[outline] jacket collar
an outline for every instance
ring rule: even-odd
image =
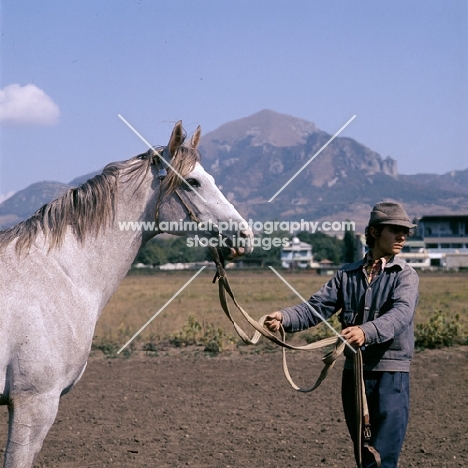
[[[405,268],[406,264],[405,260],[404,260],[397,256],[393,256],[390,260],[386,262],[384,269],[385,270],[389,268],[398,267],[396,268],[402,269],[401,270]],[[362,259],[358,261],[353,263],[344,265],[342,269],[345,271],[351,271],[361,269],[364,264],[364,259]]]

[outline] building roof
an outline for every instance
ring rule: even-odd
[[[288,245],[283,247],[282,250],[288,250],[295,249],[308,250],[312,248],[311,244],[306,243],[301,241],[297,237],[293,237],[291,241],[289,241]]]
[[[420,219],[419,217],[419,221],[430,220],[434,220],[442,218],[468,218],[468,213],[466,214],[439,214],[423,215]]]

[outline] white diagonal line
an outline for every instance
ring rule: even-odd
[[[118,114],[118,117],[135,133],[148,147],[156,152],[153,147],[137,130],[120,114]]]
[[[298,291],[291,285],[271,266],[268,267],[290,288],[302,301],[308,305],[310,309],[313,313],[315,315],[339,338],[356,354],[356,351],[339,332],[332,327],[310,304],[306,299],[302,297]]]
[[[314,156],[308,161],[289,179],[287,183],[282,186],[281,189],[276,192],[274,196],[269,199],[268,202],[273,201],[280,192],[288,185],[292,182],[292,180],[298,176],[300,172],[301,172],[329,145],[355,118],[357,116],[355,115],[350,119],[349,119],[347,123],[338,130],[318,152],[316,152]]]
[[[138,330],[134,335],[117,353],[118,354],[126,348],[145,328],[165,309],[184,289],[200,274],[202,270],[206,268],[204,265],[192,278],[188,281],[168,300],[164,306],[159,309],[145,324],[145,325]]]
[[[152,150],[155,155],[161,156],[154,148],[135,128],[119,113],[118,116],[137,136]],[[160,157],[160,160],[164,162],[168,167],[170,167],[181,180],[197,195],[206,203],[206,201],[201,194],[198,193],[186,180],[171,164],[167,162],[164,158]]]

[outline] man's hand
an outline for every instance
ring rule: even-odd
[[[276,311],[266,316],[265,320],[264,325],[269,331],[273,332],[277,332],[280,328],[283,318],[282,313],[278,311]]]
[[[365,342],[365,335],[363,330],[358,326],[353,326],[346,328],[342,331],[341,335],[347,340],[350,345],[356,348],[363,346]]]

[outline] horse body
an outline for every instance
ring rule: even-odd
[[[150,152],[122,163],[116,163],[105,169],[102,175],[66,195],[70,200],[59,199],[41,210],[29,220],[0,234],[0,283],[1,287],[0,308],[0,404],[9,404],[9,433],[4,466],[10,468],[30,468],[56,416],[60,396],[70,391],[83,374],[91,347],[95,325],[102,310],[126,274],[140,247],[160,231],[127,230],[118,228],[121,224],[130,221],[153,222],[174,221],[210,221],[231,220],[239,224],[244,221],[215,185],[213,180],[196,159],[182,175],[196,186],[200,196],[174,179],[159,181],[158,174],[164,159],[176,165],[178,152],[182,152],[183,134],[180,121],[175,127],[168,146],[155,156]],[[244,248],[229,248],[230,255],[247,253],[252,249],[248,242]],[[227,237],[239,235],[250,240],[252,233],[248,231],[224,233]],[[194,152],[199,140],[199,129],[195,137],[188,150]],[[95,186],[108,184],[110,189],[99,192]],[[192,234],[175,229],[174,234]],[[178,169],[183,168],[183,161],[179,161]],[[69,214],[62,213],[68,205]]]

